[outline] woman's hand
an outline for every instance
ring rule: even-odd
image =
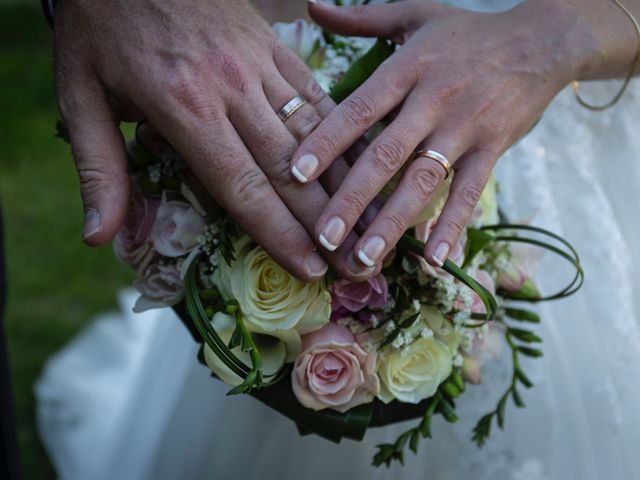
[[[55,67],[60,110],[69,132],[80,179],[85,213],[84,238],[89,245],[102,245],[113,237],[126,217],[129,184],[124,143],[118,127],[120,121],[148,120],[185,159],[205,189],[281,264],[300,279],[318,281],[328,269],[309,234],[349,166],[339,159],[330,177],[322,179],[327,190],[317,181],[301,187],[289,174],[290,157],[303,139],[335,105],[314,81],[310,72],[297,57],[277,40],[272,30],[246,0],[170,0],[112,1],[64,0],[55,10]],[[322,256],[342,275],[352,278],[369,271],[353,259],[352,248],[358,237],[352,233],[341,252]],[[284,123],[275,114],[296,95],[301,95],[309,102]]]
[[[477,13],[448,7],[430,1],[408,0],[384,5],[337,7],[319,3],[310,6],[310,13],[318,24],[340,35],[389,37],[402,45],[366,82],[336,108],[302,143],[293,158],[293,166],[311,181],[317,178],[339,155],[378,121],[391,113],[394,119],[358,159],[316,224],[316,237],[329,250],[340,246],[367,206],[402,167],[416,148],[434,150],[446,156],[453,165],[455,172],[446,204],[426,245],[425,256],[434,265],[441,265],[468,222],[498,157],[533,125],[556,94],[585,68],[581,51],[593,48],[593,39],[565,2],[538,0],[499,14]],[[397,187],[356,245],[354,252],[363,263],[370,266],[378,264],[389,252],[425,205],[445,176],[445,168],[434,160],[422,157],[408,165]]]

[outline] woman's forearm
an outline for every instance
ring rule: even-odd
[[[513,13],[521,15],[524,22],[538,24],[543,35],[549,35],[571,66],[575,79],[590,79],[622,77],[627,75],[632,66],[638,50],[638,34],[632,21],[613,0],[528,0],[514,9]],[[640,0],[622,0],[623,4],[636,19],[640,19]]]

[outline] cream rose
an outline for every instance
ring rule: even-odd
[[[317,411],[330,408],[343,413],[356,406],[371,402],[380,391],[379,379],[375,373],[376,365],[376,351],[367,352],[357,342],[350,330],[335,323],[329,323],[321,329],[303,337],[303,352],[296,360],[292,374],[292,389],[298,400],[303,406]]]
[[[287,362],[293,361],[301,350],[300,338],[295,331],[283,331],[274,333],[251,333],[253,340],[261,354],[264,375],[270,375],[275,373]],[[204,355],[207,366],[224,382],[234,386],[242,383],[242,379],[228,368],[218,357],[209,346],[205,344]],[[228,344],[235,328],[235,322],[234,318],[226,314],[219,312],[213,316],[212,324],[223,341]],[[242,351],[239,346],[232,350],[235,355],[247,365],[251,366],[251,360],[248,353]]]
[[[214,276],[214,282],[222,294],[227,299],[235,299],[238,303],[249,328],[253,330],[272,332],[294,329],[301,335],[317,330],[329,322],[331,311],[331,297],[324,280],[314,284],[302,282],[291,275],[274,261],[263,248],[254,244],[248,236],[243,236],[236,243],[234,250],[236,259],[230,267],[223,261]]]
[[[388,403],[394,399],[415,404],[435,394],[439,385],[451,374],[453,361],[459,345],[459,336],[454,330],[450,322],[444,318],[436,308],[426,306],[421,308],[421,320],[410,329],[415,338],[412,342],[400,349],[393,349],[388,347],[381,352],[378,359],[378,373],[381,383],[381,390],[378,396],[383,402]]]

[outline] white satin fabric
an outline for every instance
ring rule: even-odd
[[[527,220],[565,236],[579,249],[587,277],[583,290],[573,297],[537,307],[544,321],[537,331],[543,337],[545,357],[524,362],[535,387],[523,393],[526,410],[508,406],[505,431],[495,431],[483,450],[470,443],[470,430],[481,415],[493,407],[510,374],[509,354],[487,367],[482,386],[471,387],[459,403],[460,422],[452,426],[436,418],[433,440],[422,442],[418,457],[407,451],[406,465],[376,469],[369,466],[377,443],[393,441],[408,424],[370,431],[362,443],[346,441],[339,445],[314,437],[300,437],[293,423],[248,397],[225,397],[227,387],[209,377],[207,370],[195,361],[197,346],[169,309],[132,315],[133,291],[121,294],[122,312],[102,317],[49,361],[36,388],[40,434],[62,479],[102,480],[191,479],[387,479],[474,479],[554,480],[579,478],[585,480],[640,478],[640,463],[636,457],[640,441],[640,384],[637,380],[640,366],[640,290],[633,275],[640,275],[640,131],[640,83],[636,81],[618,106],[603,113],[588,112],[576,104],[568,88],[559,95],[536,128],[501,159],[497,168],[503,208],[512,219]],[[549,254],[543,260],[538,280],[544,292],[557,285],[559,271]],[[601,98],[616,91],[618,82],[603,82],[586,86],[585,94]],[[454,2],[459,5],[493,8],[507,5],[500,1]]]

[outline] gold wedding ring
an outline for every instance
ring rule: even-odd
[[[284,124],[292,115],[306,104],[306,101],[300,96],[295,96],[282,107],[277,113],[278,116]]]
[[[421,149],[416,151],[415,157],[416,159],[420,157],[428,158],[434,160],[440,164],[444,169],[446,174],[445,179],[449,177],[451,173],[452,169],[451,163],[446,156],[436,151],[432,150]]]

